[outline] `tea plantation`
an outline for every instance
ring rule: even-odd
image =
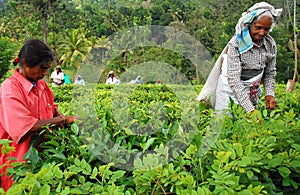
[[[8,170],[15,175],[16,181],[7,194],[115,194],[186,194],[190,195],[229,194],[249,195],[254,194],[299,194],[300,176],[300,123],[299,119],[300,107],[300,89],[298,83],[292,93],[285,92],[285,85],[277,84],[276,92],[277,108],[273,110],[265,109],[263,96],[257,109],[259,115],[253,116],[244,112],[240,106],[232,104],[224,114],[214,115],[214,111],[206,104],[195,100],[202,86],[134,85],[124,85],[115,86],[99,84],[98,85],[76,86],[71,85],[60,88],[54,88],[55,98],[63,114],[77,114],[82,122],[62,127],[45,127],[44,131],[33,140],[32,146],[27,155],[28,161],[24,164],[15,164],[15,168]],[[38,152],[34,146],[41,138],[45,141],[39,146],[42,150]],[[0,142],[9,150],[7,139]]]

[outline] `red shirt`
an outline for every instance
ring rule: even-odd
[[[17,68],[13,75],[2,83],[0,90],[0,139],[8,139],[14,141],[9,145],[15,147],[15,151],[4,155],[0,153],[0,165],[2,165],[6,162],[8,157],[15,157],[21,162],[25,153],[29,150],[31,135],[26,135],[39,119],[44,119],[53,118],[54,110],[54,96],[52,91],[43,80],[38,80],[35,86],[22,75],[19,72]],[[5,173],[1,178],[1,182],[2,188],[6,191],[10,188],[13,182]],[[4,167],[0,172],[0,173],[5,172],[7,167]]]

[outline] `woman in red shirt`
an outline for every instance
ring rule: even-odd
[[[51,50],[46,44],[39,40],[35,39],[26,42],[20,51],[18,57],[14,62],[15,65],[19,64],[19,68],[15,69],[14,74],[3,82],[0,89],[0,139],[5,139],[12,140],[11,146],[15,148],[15,151],[13,151],[8,154],[0,154],[0,165],[3,165],[8,162],[8,158],[14,157],[20,162],[24,161],[23,157],[29,148],[31,138],[33,134],[40,131],[42,127],[51,124],[59,125],[73,122],[78,119],[76,116],[62,116],[54,104],[54,96],[52,91],[42,79],[47,73],[47,72],[55,58],[55,54]],[[10,188],[13,183],[13,179],[6,174],[6,170],[8,166],[0,170],[3,175],[1,177],[1,187],[6,191]]]

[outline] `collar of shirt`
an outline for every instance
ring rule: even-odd
[[[44,88],[44,86],[38,83],[44,82],[41,80],[36,81],[38,82],[33,83],[28,80],[19,72],[19,68],[15,69],[13,77],[17,79],[22,85],[26,91],[28,95],[30,91],[35,87],[37,87],[39,89],[43,90]]]
[[[265,36],[259,44],[257,44],[253,42],[253,46],[254,45],[258,47],[266,46],[266,39]]]

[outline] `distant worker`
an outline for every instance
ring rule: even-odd
[[[135,83],[138,84],[143,84],[143,82],[141,76],[137,76],[136,80],[135,78]]]
[[[120,79],[116,76],[114,71],[110,71],[108,74],[106,81],[106,84],[120,84]]]
[[[62,70],[61,66],[57,65],[59,66],[56,66],[54,71],[52,72],[51,77],[50,76],[52,82],[52,86],[58,87],[63,86],[65,82],[64,75],[63,71]]]
[[[85,82],[81,75],[77,75],[76,80],[75,78],[74,84],[79,85],[85,85]]]
[[[159,78],[156,82],[156,84],[161,85],[162,83],[160,79]]]

